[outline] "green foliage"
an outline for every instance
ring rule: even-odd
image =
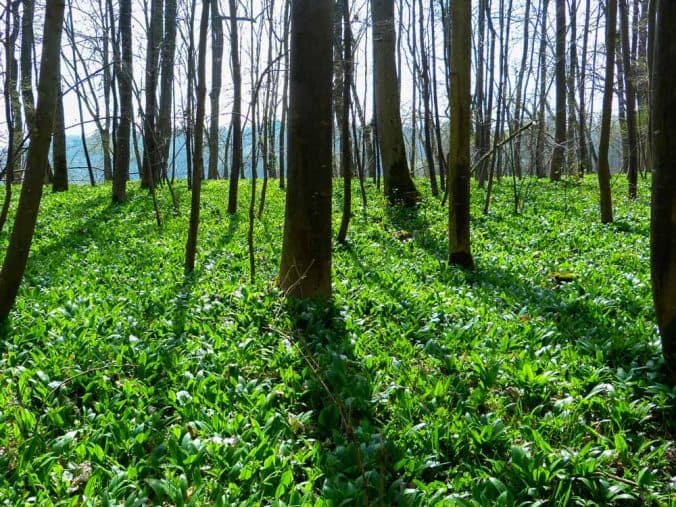
[[[256,223],[258,283],[249,284],[245,218],[226,214],[225,183],[205,183],[197,272],[188,279],[183,274],[188,192],[178,188],[184,213],[174,217],[166,190],[158,193],[165,221],[162,231],[155,226],[150,198],[132,184],[128,205],[112,205],[109,187],[81,188],[45,197],[27,275],[15,311],[0,333],[0,498],[4,505],[350,505],[666,505],[674,501],[676,393],[666,386],[650,295],[648,247],[648,187],[635,203],[619,202],[617,225],[599,225],[594,181],[590,179],[579,184],[528,182],[522,215],[514,215],[509,185],[497,185],[492,215],[480,215],[481,191],[474,191],[473,237],[477,271],[468,272],[446,266],[446,212],[429,195],[417,210],[384,209],[375,189],[369,186],[370,210],[356,209],[347,246],[336,246],[334,257],[334,300],[330,308],[285,302],[274,286],[281,245],[284,194],[272,188],[265,217]],[[0,238],[0,249],[7,246],[7,231]],[[334,205],[338,224],[340,194]]]

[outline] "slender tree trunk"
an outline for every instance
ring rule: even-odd
[[[284,15],[283,41],[284,63],[284,70],[282,74],[283,83],[283,87],[281,103],[282,110],[281,115],[279,137],[279,183],[280,189],[286,188],[286,158],[287,146],[286,129],[288,110],[289,63],[289,49],[288,44],[290,28],[290,16],[289,12],[290,6],[290,1],[285,0]]]
[[[555,181],[560,180],[562,175],[565,164],[566,126],[566,53],[565,45],[566,37],[565,0],[556,0],[556,120],[555,144],[550,167],[550,180]]]
[[[629,36],[629,16],[627,0],[619,0],[620,4],[622,43],[622,51],[626,97],[626,102],[628,146],[628,162],[629,198],[634,200],[637,196],[638,154],[638,139],[636,113],[636,99],[631,51]]]
[[[66,139],[63,100],[60,83],[58,89],[57,104],[55,110],[53,145],[53,161],[54,173],[52,181],[52,188],[54,192],[62,192],[68,190],[68,173],[66,149]],[[60,76],[60,70],[57,71]]]
[[[229,0],[230,28],[231,62],[232,66],[233,88],[232,133],[232,162],[230,171],[229,192],[228,213],[233,214],[237,212],[238,187],[240,174],[242,170],[242,138],[241,115],[242,85],[241,70],[239,54],[239,43],[237,13],[237,0]]]
[[[431,190],[433,196],[438,196],[439,192],[436,175],[433,147],[432,134],[433,118],[432,114],[431,93],[431,87],[437,85],[430,82],[429,58],[426,47],[425,26],[425,19],[422,0],[418,0],[419,4],[419,29],[421,61],[422,93],[422,97],[424,116],[424,146],[430,178]]]
[[[165,0],[164,29],[164,38],[161,49],[160,101],[157,125],[159,167],[154,176],[158,182],[160,177],[168,181],[167,177],[170,146],[173,141],[173,132],[171,119],[172,115],[174,76],[174,65],[177,31],[176,27],[177,5],[176,0]]]
[[[10,76],[10,102],[14,124],[13,133],[14,138],[12,143],[16,151],[15,156],[11,157],[12,163],[13,181],[21,182],[21,176],[22,166],[20,153],[23,145],[23,129],[21,101],[21,94],[19,90],[18,83],[19,66],[13,50],[7,53],[10,60],[5,63]],[[19,14],[19,2],[15,2],[7,8],[5,15],[12,18],[11,29],[9,36],[9,44],[14,47],[18,38],[21,22]]]
[[[585,18],[581,64],[579,72],[578,89],[579,87],[579,108],[577,125],[578,129],[578,173],[581,177],[590,172],[592,165],[591,159],[589,153],[588,136],[586,126],[586,86],[588,55],[588,47],[589,29],[591,10],[591,0],[586,0]]]
[[[667,70],[676,62],[676,5],[672,0],[658,0],[656,21],[654,30],[655,40],[652,80],[653,98],[652,139],[654,160],[653,165],[653,194],[651,236],[652,259],[651,263],[654,300],[666,364],[671,374],[672,385],[676,383],[676,114],[676,73]]]
[[[343,53],[342,57],[343,81],[343,95],[342,102],[343,108],[341,126],[341,163],[344,186],[344,193],[343,210],[340,228],[337,239],[339,243],[344,243],[346,239],[352,210],[352,180],[353,164],[351,147],[350,122],[351,101],[350,101],[353,77],[352,33],[350,23],[349,5],[347,0],[341,0],[343,17]]]
[[[20,55],[21,67],[21,88],[24,107],[26,125],[30,133],[33,124],[34,110],[34,101],[32,75],[32,52],[34,41],[34,33],[33,29],[34,15],[34,0],[23,0],[22,4],[23,6],[21,40],[21,51]]]
[[[523,46],[523,50],[516,88],[516,98],[514,118],[512,130],[516,131],[521,127],[522,115],[522,100],[524,94],[523,83],[526,76],[526,68],[528,60],[529,40],[529,21],[531,4],[531,0],[526,0],[524,17]],[[522,174],[521,153],[521,136],[514,141],[514,172],[516,177],[521,178]]]
[[[55,63],[60,58],[61,38],[65,6],[65,0],[47,0],[43,36],[42,53],[38,91],[38,103],[35,113],[32,140],[28,154],[27,167],[19,201],[16,217],[4,262],[0,275],[0,320],[7,318],[15,301],[25,270],[36,224],[42,195],[45,170],[48,158],[51,135],[53,131],[54,115],[58,96],[59,68]]]
[[[211,104],[210,113],[209,146],[209,156],[208,179],[216,179],[219,177],[218,169],[219,155],[218,157],[219,143],[219,128],[220,98],[222,82],[222,67],[224,47],[223,22],[220,16],[217,1],[212,1],[211,7],[212,9],[211,23],[212,29],[212,85],[210,95]]]
[[[194,169],[193,176],[191,207],[188,236],[186,246],[185,273],[193,273],[195,266],[195,262],[200,214],[203,156],[204,125],[206,94],[206,67],[207,35],[209,20],[210,2],[215,0],[203,0],[199,31],[197,78],[198,78],[194,140],[193,165]]]
[[[549,4],[549,0],[542,0],[540,13],[541,23],[539,57],[540,81],[540,86],[538,103],[539,107],[538,118],[538,129],[535,154],[536,166],[536,174],[538,178],[542,178],[546,176],[545,161],[545,136],[547,127],[545,114],[547,97],[547,65],[546,60],[547,38],[547,13]]]
[[[162,10],[163,0],[151,0],[150,9],[150,24],[147,36],[145,95],[145,108],[143,120],[143,165],[141,177],[142,187],[151,189],[156,184],[160,161],[158,156],[159,141],[157,127],[157,118],[158,110],[156,93],[159,70],[159,59],[162,40]]]

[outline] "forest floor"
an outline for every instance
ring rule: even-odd
[[[615,179],[616,224],[600,225],[595,179],[557,184],[527,180],[518,184],[524,207],[515,215],[512,181],[498,183],[489,216],[480,212],[484,193],[473,184],[473,246],[477,268],[469,273],[446,264],[446,211],[424,188],[425,200],[417,210],[385,209],[376,189],[368,185],[369,210],[363,212],[357,186],[348,244],[334,249],[334,297],[330,308],[286,303],[274,283],[280,257],[284,195],[272,181],[265,214],[255,225],[257,279],[250,284],[246,237],[249,185],[242,182],[239,214],[226,213],[227,185],[223,182],[205,182],[196,274],[187,278],[182,274],[190,194],[180,183],[181,214],[174,216],[166,188],[158,192],[165,225],[157,229],[148,195],[132,184],[128,205],[112,205],[109,187],[73,187],[68,193],[45,195],[27,275],[14,312],[0,332],[0,502],[4,505],[376,505],[668,505],[676,502],[676,391],[667,387],[653,313],[649,270],[649,187],[643,180],[638,201],[626,201],[626,179]],[[335,182],[335,225],[340,219],[341,187]],[[7,231],[0,236],[0,252],[7,246]]]

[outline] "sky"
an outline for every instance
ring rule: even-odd
[[[244,109],[248,104],[251,87],[251,38],[263,30],[260,57],[255,59],[264,68],[269,42],[267,38],[267,20],[263,12],[269,1],[273,1],[274,25],[277,34],[282,32],[283,0],[240,0],[239,16],[255,18],[256,23],[240,22],[241,55],[244,84]],[[101,70],[102,26],[107,23],[100,14],[100,7],[106,0],[72,0],[76,45],[90,74]],[[355,78],[366,116],[370,118],[372,109],[371,40],[368,1],[356,0],[351,7],[352,29],[358,43],[355,54]],[[397,7],[396,15],[403,53],[400,71],[402,116],[405,123],[410,123],[413,92],[410,53],[407,49],[414,25],[417,31],[420,13],[405,6],[401,14]],[[175,99],[179,117],[187,84],[185,59],[187,44],[188,0],[179,0],[179,30],[177,60],[175,75]],[[426,37],[430,37],[432,28],[429,22],[429,9],[432,4],[436,10],[436,49],[437,87],[442,118],[446,117],[447,96],[444,75],[445,68],[441,19],[437,1],[424,0]],[[134,39],[135,77],[140,97],[143,98],[146,18],[141,0],[134,0],[133,35]],[[511,87],[515,86],[519,62],[523,48],[524,5],[522,0],[514,0],[510,38],[508,44]],[[79,134],[80,124],[72,70],[64,63],[64,89],[70,89],[64,96],[66,120],[69,135]],[[229,25],[224,22],[225,44],[220,124],[227,126],[232,99],[232,81],[230,69]],[[40,38],[44,1],[38,1],[35,29],[37,43],[35,52],[40,53]],[[533,72],[526,75],[527,101],[534,96],[536,79]],[[600,105],[599,92],[592,94],[593,79],[589,79],[586,84],[588,96],[593,95],[591,101],[598,112]],[[63,55],[70,61],[72,52],[71,41],[64,35],[62,46]],[[100,72],[92,78],[91,87],[101,95],[102,81]],[[85,128],[88,133],[96,131],[90,115],[84,108]],[[600,25],[595,46],[601,50],[604,46],[604,29]],[[548,31],[549,61],[553,63],[553,29]],[[500,19],[497,14],[498,0],[494,0],[493,24],[498,31]],[[528,23],[532,33],[536,18],[532,11]],[[226,0],[220,0],[220,12],[224,14],[228,7]],[[550,5],[549,26],[553,28],[554,12]],[[578,17],[578,26],[584,21],[584,4]],[[603,67],[603,51],[599,51],[598,69]],[[595,41],[595,34],[592,30],[589,43],[591,48]],[[578,30],[579,47],[582,40],[582,26]],[[199,25],[199,4],[194,25]],[[529,58],[537,65],[537,52]],[[597,15],[598,5],[594,5],[593,20]],[[208,65],[208,81],[211,81],[211,70]],[[79,62],[79,72],[83,73],[83,63]],[[410,3],[396,0],[395,5]],[[280,51],[279,47],[274,47],[273,53]],[[403,23],[398,23],[403,12]],[[210,113],[207,103],[207,118]],[[5,67],[3,57],[2,72]],[[209,48],[208,63],[211,57]]]

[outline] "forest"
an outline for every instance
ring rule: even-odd
[[[662,0],[6,0],[0,8],[0,84],[3,101],[0,132],[0,505],[63,506],[388,506],[667,506],[676,504],[676,71],[676,1]]]

